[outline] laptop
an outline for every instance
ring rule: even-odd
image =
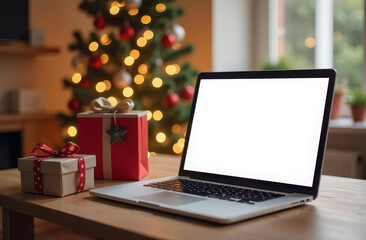
[[[180,168],[178,176],[174,176],[107,187],[90,190],[91,195],[140,206],[223,224],[228,224],[309,203],[317,197],[327,136],[328,126],[332,102],[336,73],[334,69],[318,69],[314,70],[251,71],[241,72],[206,72],[198,75]]]

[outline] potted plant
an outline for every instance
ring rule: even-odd
[[[353,93],[347,101],[347,104],[351,105],[352,113],[354,121],[364,121],[366,117],[366,95],[362,90],[361,88],[356,88]]]
[[[294,68],[291,60],[285,56],[282,56],[277,63],[273,63],[268,60],[270,59],[267,59],[261,67],[262,70],[279,70],[292,69]]]
[[[332,107],[331,115],[331,119],[335,119],[339,118],[341,114],[341,110],[343,103],[343,97],[345,93],[349,90],[348,87],[348,79],[344,78],[341,81],[336,83],[333,100]]]

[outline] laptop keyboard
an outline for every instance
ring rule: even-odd
[[[187,180],[179,179],[175,179],[167,181],[146,184],[143,186],[149,187],[168,190],[196,195],[219,199],[238,202],[241,203],[254,204],[254,203],[281,197],[286,195],[269,192],[242,188],[236,187],[203,182]]]

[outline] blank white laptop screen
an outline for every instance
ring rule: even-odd
[[[267,181],[312,187],[318,150],[329,78],[274,78],[269,79],[201,79],[186,155],[184,170],[201,172]]]

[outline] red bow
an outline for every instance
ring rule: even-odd
[[[80,192],[84,190],[85,182],[85,161],[84,157],[77,156],[73,155],[75,153],[81,148],[75,143],[68,141],[62,148],[58,150],[54,150],[44,144],[40,143],[32,150],[32,155],[37,157],[33,162],[34,181],[35,187],[35,192],[43,195],[43,185],[41,171],[41,161],[54,157],[69,157],[78,159],[79,173],[79,177],[80,181],[77,187],[77,192]]]
[[[68,141],[61,149],[57,150],[54,150],[47,146],[47,145],[40,143],[32,150],[32,155],[38,157],[52,157],[63,156],[63,157],[72,155],[77,152],[81,148],[76,144],[75,143]],[[39,150],[42,152],[38,153],[37,154],[37,150]]]

